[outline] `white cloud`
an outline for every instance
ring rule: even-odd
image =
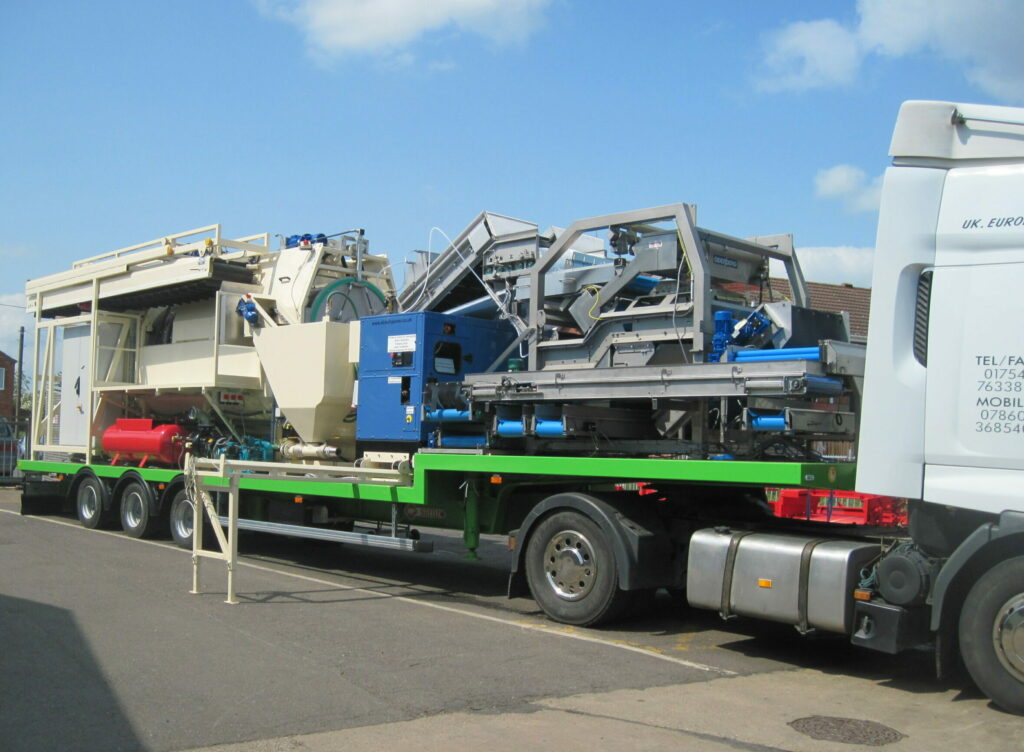
[[[765,72],[757,84],[764,90],[804,90],[852,83],[862,63],[870,56],[897,57],[923,53],[932,54],[962,66],[966,78],[988,95],[1009,103],[1024,103],[1024,45],[1020,45],[1019,30],[1024,22],[1024,3],[1016,0],[904,0],[857,0],[857,20],[848,27],[833,19],[792,23],[766,36]]]
[[[860,53],[856,36],[832,19],[808,22],[797,22],[771,34],[768,39],[768,51],[764,62],[771,75],[759,82],[762,88],[769,91],[784,90],[799,90],[851,83],[860,64]]]
[[[298,26],[319,50],[328,54],[367,53],[388,55],[398,53],[424,35],[450,28],[479,35],[501,44],[523,42],[543,21],[543,12],[552,0],[254,0],[265,14],[284,19]]]
[[[849,283],[859,287],[869,287],[871,283],[872,264],[874,250],[870,248],[846,246],[834,247],[801,247],[796,249],[797,258],[807,281],[835,284]],[[773,261],[771,271],[772,276],[785,276],[785,271],[780,262]]]
[[[841,201],[847,211],[853,213],[877,211],[881,201],[882,175],[869,182],[863,170],[849,164],[841,164],[818,172],[815,177],[815,192],[817,197],[835,198]]]

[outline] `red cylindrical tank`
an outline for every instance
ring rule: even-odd
[[[137,460],[174,466],[178,465],[184,452],[185,431],[181,426],[174,424],[165,424],[154,427],[152,419],[117,419],[114,425],[105,430],[102,437],[102,448],[106,452],[118,455],[118,459]]]

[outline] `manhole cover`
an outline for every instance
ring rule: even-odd
[[[837,717],[812,716],[794,720],[788,724],[793,729],[814,739],[870,746],[883,746],[903,739],[905,735],[892,728],[872,721]]]

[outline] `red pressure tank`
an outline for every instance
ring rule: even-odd
[[[185,431],[181,426],[174,424],[165,424],[154,427],[152,419],[117,419],[114,425],[105,430],[102,437],[102,447],[105,452],[114,454],[114,462],[121,460],[140,460],[140,467],[152,461],[164,465],[176,466],[180,463],[184,450]]]

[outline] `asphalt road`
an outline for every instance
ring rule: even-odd
[[[800,637],[789,626],[721,621],[713,614],[684,611],[665,596],[628,622],[598,631],[564,627],[546,621],[530,600],[504,598],[508,556],[501,539],[485,539],[480,562],[464,562],[458,536],[433,531],[437,552],[421,555],[258,536],[243,539],[238,606],[223,603],[227,576],[220,562],[204,561],[204,594],[191,595],[191,556],[167,543],[136,541],[115,532],[87,531],[66,516],[21,517],[17,491],[0,489],[0,748],[6,752],[65,750],[186,750],[229,744],[223,750],[353,750],[407,745],[429,750],[472,744],[493,750],[568,745],[605,749],[836,750],[892,732],[892,749],[1020,749],[1024,743],[1024,720],[998,712],[972,689],[935,682],[926,653],[894,658],[853,649],[841,639]],[[803,718],[838,741],[816,740],[796,722]]]

